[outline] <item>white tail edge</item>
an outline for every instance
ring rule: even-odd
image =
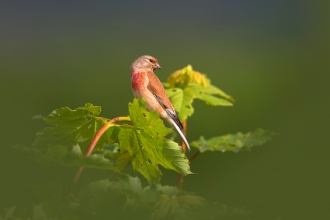
[[[178,126],[173,120],[173,119],[169,117],[167,118],[171,121],[170,122],[175,128],[181,137],[189,151],[190,151],[190,147],[188,142],[186,138],[179,127]]]

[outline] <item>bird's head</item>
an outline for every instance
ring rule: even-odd
[[[157,59],[153,57],[148,55],[145,55],[140,57],[135,61],[133,62],[132,67],[133,68],[147,70],[153,71],[157,69],[161,69],[160,65],[159,64]]]

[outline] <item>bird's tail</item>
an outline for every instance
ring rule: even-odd
[[[188,142],[186,138],[182,132],[182,131],[179,127],[174,121],[172,118],[168,118],[173,126],[174,126],[177,131],[181,137],[189,151],[190,151],[190,147]]]

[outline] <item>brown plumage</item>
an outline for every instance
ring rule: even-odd
[[[148,71],[147,74],[147,76],[149,80],[148,86],[147,87],[150,91],[155,97],[164,110],[167,111],[167,112],[174,121],[180,128],[182,131],[183,127],[180,121],[177,116],[174,108],[171,102],[167,96],[164,88],[162,84],[156,75],[152,72]]]
[[[169,99],[162,84],[158,78],[154,73],[154,70],[161,69],[160,65],[158,63],[157,59],[151,56],[146,55],[138,58],[131,66],[131,80],[132,90],[135,97],[139,98],[143,97],[146,101],[147,109],[150,110],[158,111],[161,117],[170,123],[178,132],[182,138],[186,145],[190,151],[190,147],[185,137],[182,132],[183,127],[180,121],[177,116],[172,104]]]

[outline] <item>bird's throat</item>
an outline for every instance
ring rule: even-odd
[[[145,73],[143,72],[132,72],[131,77],[131,85],[133,90],[136,91],[140,90],[144,88],[146,88],[148,81],[147,83],[147,78]]]

